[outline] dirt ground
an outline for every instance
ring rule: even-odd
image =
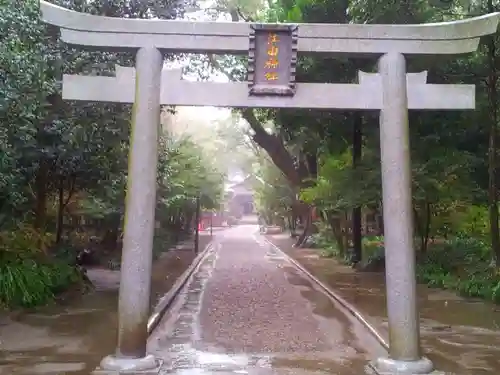
[[[179,244],[174,248],[160,255],[153,263],[151,287],[151,304],[153,308],[159,298],[169,291],[177,279],[190,265],[196,256],[193,250],[193,241],[191,240]],[[120,277],[121,272],[118,270],[113,270],[102,267],[96,267],[87,269],[87,275],[97,291],[111,291],[119,289]],[[200,233],[199,248],[201,252],[210,242],[211,237],[207,234]]]
[[[162,296],[167,293],[176,281],[190,265],[196,256],[197,254],[194,253],[192,243],[188,241],[188,243],[178,245],[176,249],[163,254],[153,265],[151,292],[151,303],[153,308]],[[200,233],[199,246],[200,253],[210,243],[211,239],[210,235]]]

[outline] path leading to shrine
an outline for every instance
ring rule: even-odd
[[[243,374],[279,374],[334,373],[340,375],[361,374],[368,360],[385,355],[385,351],[363,325],[318,289],[276,250],[260,236],[256,225],[242,225],[217,234],[214,245],[173,306],[150,337],[148,350],[164,359],[162,373],[184,374],[217,372]]]

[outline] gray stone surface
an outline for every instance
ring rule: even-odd
[[[92,375],[158,375],[163,362],[150,355],[148,355],[142,358],[118,358],[114,356],[108,356],[103,359],[100,364],[100,367],[92,372]]]
[[[382,86],[380,74],[359,72],[359,84],[332,84],[298,83],[295,96],[291,97],[254,97],[248,95],[248,85],[243,82],[222,83],[218,82],[196,82],[181,80],[181,70],[163,70],[162,77],[161,103],[172,105],[233,107],[303,108],[356,109],[382,109]],[[94,77],[74,75],[63,75],[63,98],[69,100],[103,101],[129,103],[133,102],[135,69],[116,66],[116,77]],[[426,84],[427,72],[408,74],[408,109],[473,109],[475,105],[475,85],[454,85]]]
[[[443,373],[435,371],[432,363],[428,358],[423,358],[413,361],[407,361],[395,360],[387,358],[381,358],[370,363],[369,366],[377,375],[418,375],[422,374],[435,375],[444,375]]]
[[[125,223],[123,243],[120,288],[119,292],[118,357],[142,358],[146,356],[147,324],[149,318],[153,237],[155,224],[157,148],[160,119],[160,77],[163,60],[161,53],[156,48],[142,48],[137,52],[136,65],[138,76],[136,82],[136,96],[133,112],[127,185]],[[101,366],[113,362],[109,360]]]
[[[68,10],[41,0],[42,17],[45,22],[60,27],[62,40],[71,44],[99,47],[110,47],[126,49],[150,46],[170,51],[204,53],[208,52],[233,53],[247,53],[249,44],[250,23],[216,22],[203,22],[125,19],[89,15]],[[489,35],[496,31],[499,19],[499,12],[487,15],[460,21],[422,25],[379,25],[357,24],[301,24],[298,30],[298,48],[299,52],[320,53],[380,54],[395,51],[407,54],[455,54],[476,51],[480,36]]]
[[[382,79],[383,107],[380,114],[380,140],[382,171],[382,183],[385,259],[386,265],[387,303],[388,310],[390,355],[395,360],[416,361],[420,359],[419,321],[416,300],[415,255],[413,236],[413,218],[411,184],[411,173],[409,135],[408,110],[406,91],[407,84],[405,56],[397,53],[389,53],[380,58],[379,69]]]

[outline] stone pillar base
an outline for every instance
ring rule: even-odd
[[[92,375],[158,375],[162,366],[163,362],[152,355],[147,355],[142,358],[121,358],[111,355],[104,358],[97,369],[92,372]]]
[[[440,375],[444,374],[443,372],[435,371],[433,364],[429,359],[424,357],[415,361],[407,361],[395,360],[388,358],[380,358],[369,363],[368,367],[375,375],[421,375],[425,374],[430,375]]]

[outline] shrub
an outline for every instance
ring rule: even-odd
[[[20,227],[18,230],[0,233],[0,304],[9,307],[30,307],[45,304],[54,298],[55,294],[62,291],[72,284],[81,280],[81,275],[75,266],[55,258],[48,253],[52,235],[48,234],[39,235],[30,227]]]
[[[62,291],[68,287],[68,285],[73,284],[81,280],[79,273],[75,268],[61,262],[53,261],[54,262],[41,263],[34,260],[24,259],[17,259],[8,262],[0,264],[0,303],[8,307],[31,307],[45,304],[53,299],[55,294]]]
[[[490,266],[490,251],[487,245],[482,241],[477,239],[464,237],[463,236],[454,238],[442,244],[430,246],[428,253],[420,260],[417,269],[417,276],[419,281],[433,287],[456,290],[460,295],[468,297],[476,297],[500,303],[500,276],[497,271]]]
[[[419,254],[416,272],[418,282],[436,288],[455,290],[461,295],[467,297],[475,297],[488,300],[500,304],[500,273],[490,265],[491,257],[491,252],[487,244],[480,239],[460,235],[440,243],[432,243],[425,254]],[[363,257],[368,264],[373,260],[384,258],[385,252],[382,237],[365,237],[363,241]],[[324,255],[332,257],[339,257],[340,253],[336,249],[335,242],[320,232],[315,238],[318,247],[322,249]],[[345,262],[345,258],[340,260]]]

